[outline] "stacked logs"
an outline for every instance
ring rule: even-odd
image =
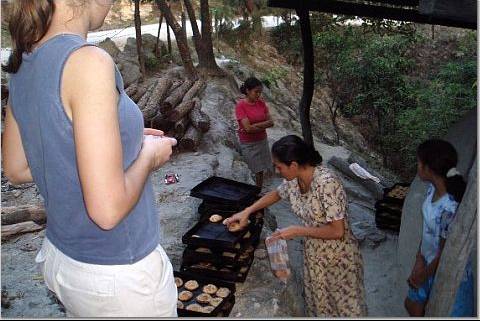
[[[190,80],[173,80],[167,77],[163,78],[153,77],[141,83],[135,83],[126,88],[125,93],[139,106],[144,118],[145,127],[159,129],[165,132],[166,136],[175,137],[179,142],[178,147],[185,151],[195,151],[198,147],[201,141],[202,135],[210,129],[210,119],[201,109],[201,102],[198,97],[204,89],[206,84],[203,80],[198,80],[194,82]]]

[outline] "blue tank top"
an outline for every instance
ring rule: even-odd
[[[138,261],[153,251],[159,243],[159,222],[154,205],[153,188],[149,177],[138,202],[128,215],[112,230],[103,230],[94,223],[88,215],[84,201],[78,173],[72,123],[65,112],[60,96],[62,72],[68,58],[76,49],[89,45],[81,36],[70,34],[64,34],[53,37],[29,54],[24,54],[22,63],[18,72],[10,77],[10,105],[15,119],[18,124],[27,160],[34,180],[44,200],[47,214],[46,236],[58,249],[71,258],[85,263],[111,265],[131,264]],[[123,152],[123,166],[126,170],[136,159],[142,146],[143,136],[143,118],[138,106],[125,94],[122,77],[115,67],[116,86],[119,93],[118,114]]]

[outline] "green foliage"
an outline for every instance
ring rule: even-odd
[[[269,89],[273,85],[277,85],[277,81],[281,79],[283,79],[287,76],[288,72],[285,68],[280,67],[276,67],[271,69],[261,78],[261,80]]]
[[[434,79],[428,83],[416,83],[412,87],[416,100],[414,105],[401,111],[397,119],[398,129],[396,143],[405,159],[406,168],[411,174],[415,169],[415,149],[421,142],[429,138],[436,137],[443,137],[447,132],[451,125],[460,120],[462,116],[470,110],[476,108],[477,104],[476,95],[476,68],[477,70],[476,59],[464,62],[450,62],[444,65]]]

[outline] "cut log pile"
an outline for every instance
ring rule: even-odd
[[[1,239],[5,240],[21,234],[34,232],[42,230],[46,221],[45,208],[41,205],[22,205],[24,206],[2,207],[1,212]]]
[[[138,105],[143,114],[145,127],[154,128],[164,131],[167,136],[174,137],[179,141],[178,147],[184,151],[195,151],[200,144],[203,134],[210,129],[210,118],[201,110],[202,106],[199,97],[207,84],[202,80],[193,81],[189,80],[177,80],[170,77],[154,77],[148,79],[142,83],[134,83],[125,89],[126,94]]]

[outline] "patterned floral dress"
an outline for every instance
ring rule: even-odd
[[[363,266],[362,259],[358,244],[349,227],[347,219],[347,199],[342,183],[336,175],[324,166],[319,166],[315,168],[313,180],[309,191],[303,194],[301,193],[297,179],[283,182],[277,190],[281,198],[290,201],[293,211],[303,222],[305,226],[319,227],[335,220],[345,219],[345,232],[343,238],[338,240],[329,240],[306,238],[304,250],[304,284],[307,315],[314,317],[353,317],[366,316],[367,312],[363,279]]]

